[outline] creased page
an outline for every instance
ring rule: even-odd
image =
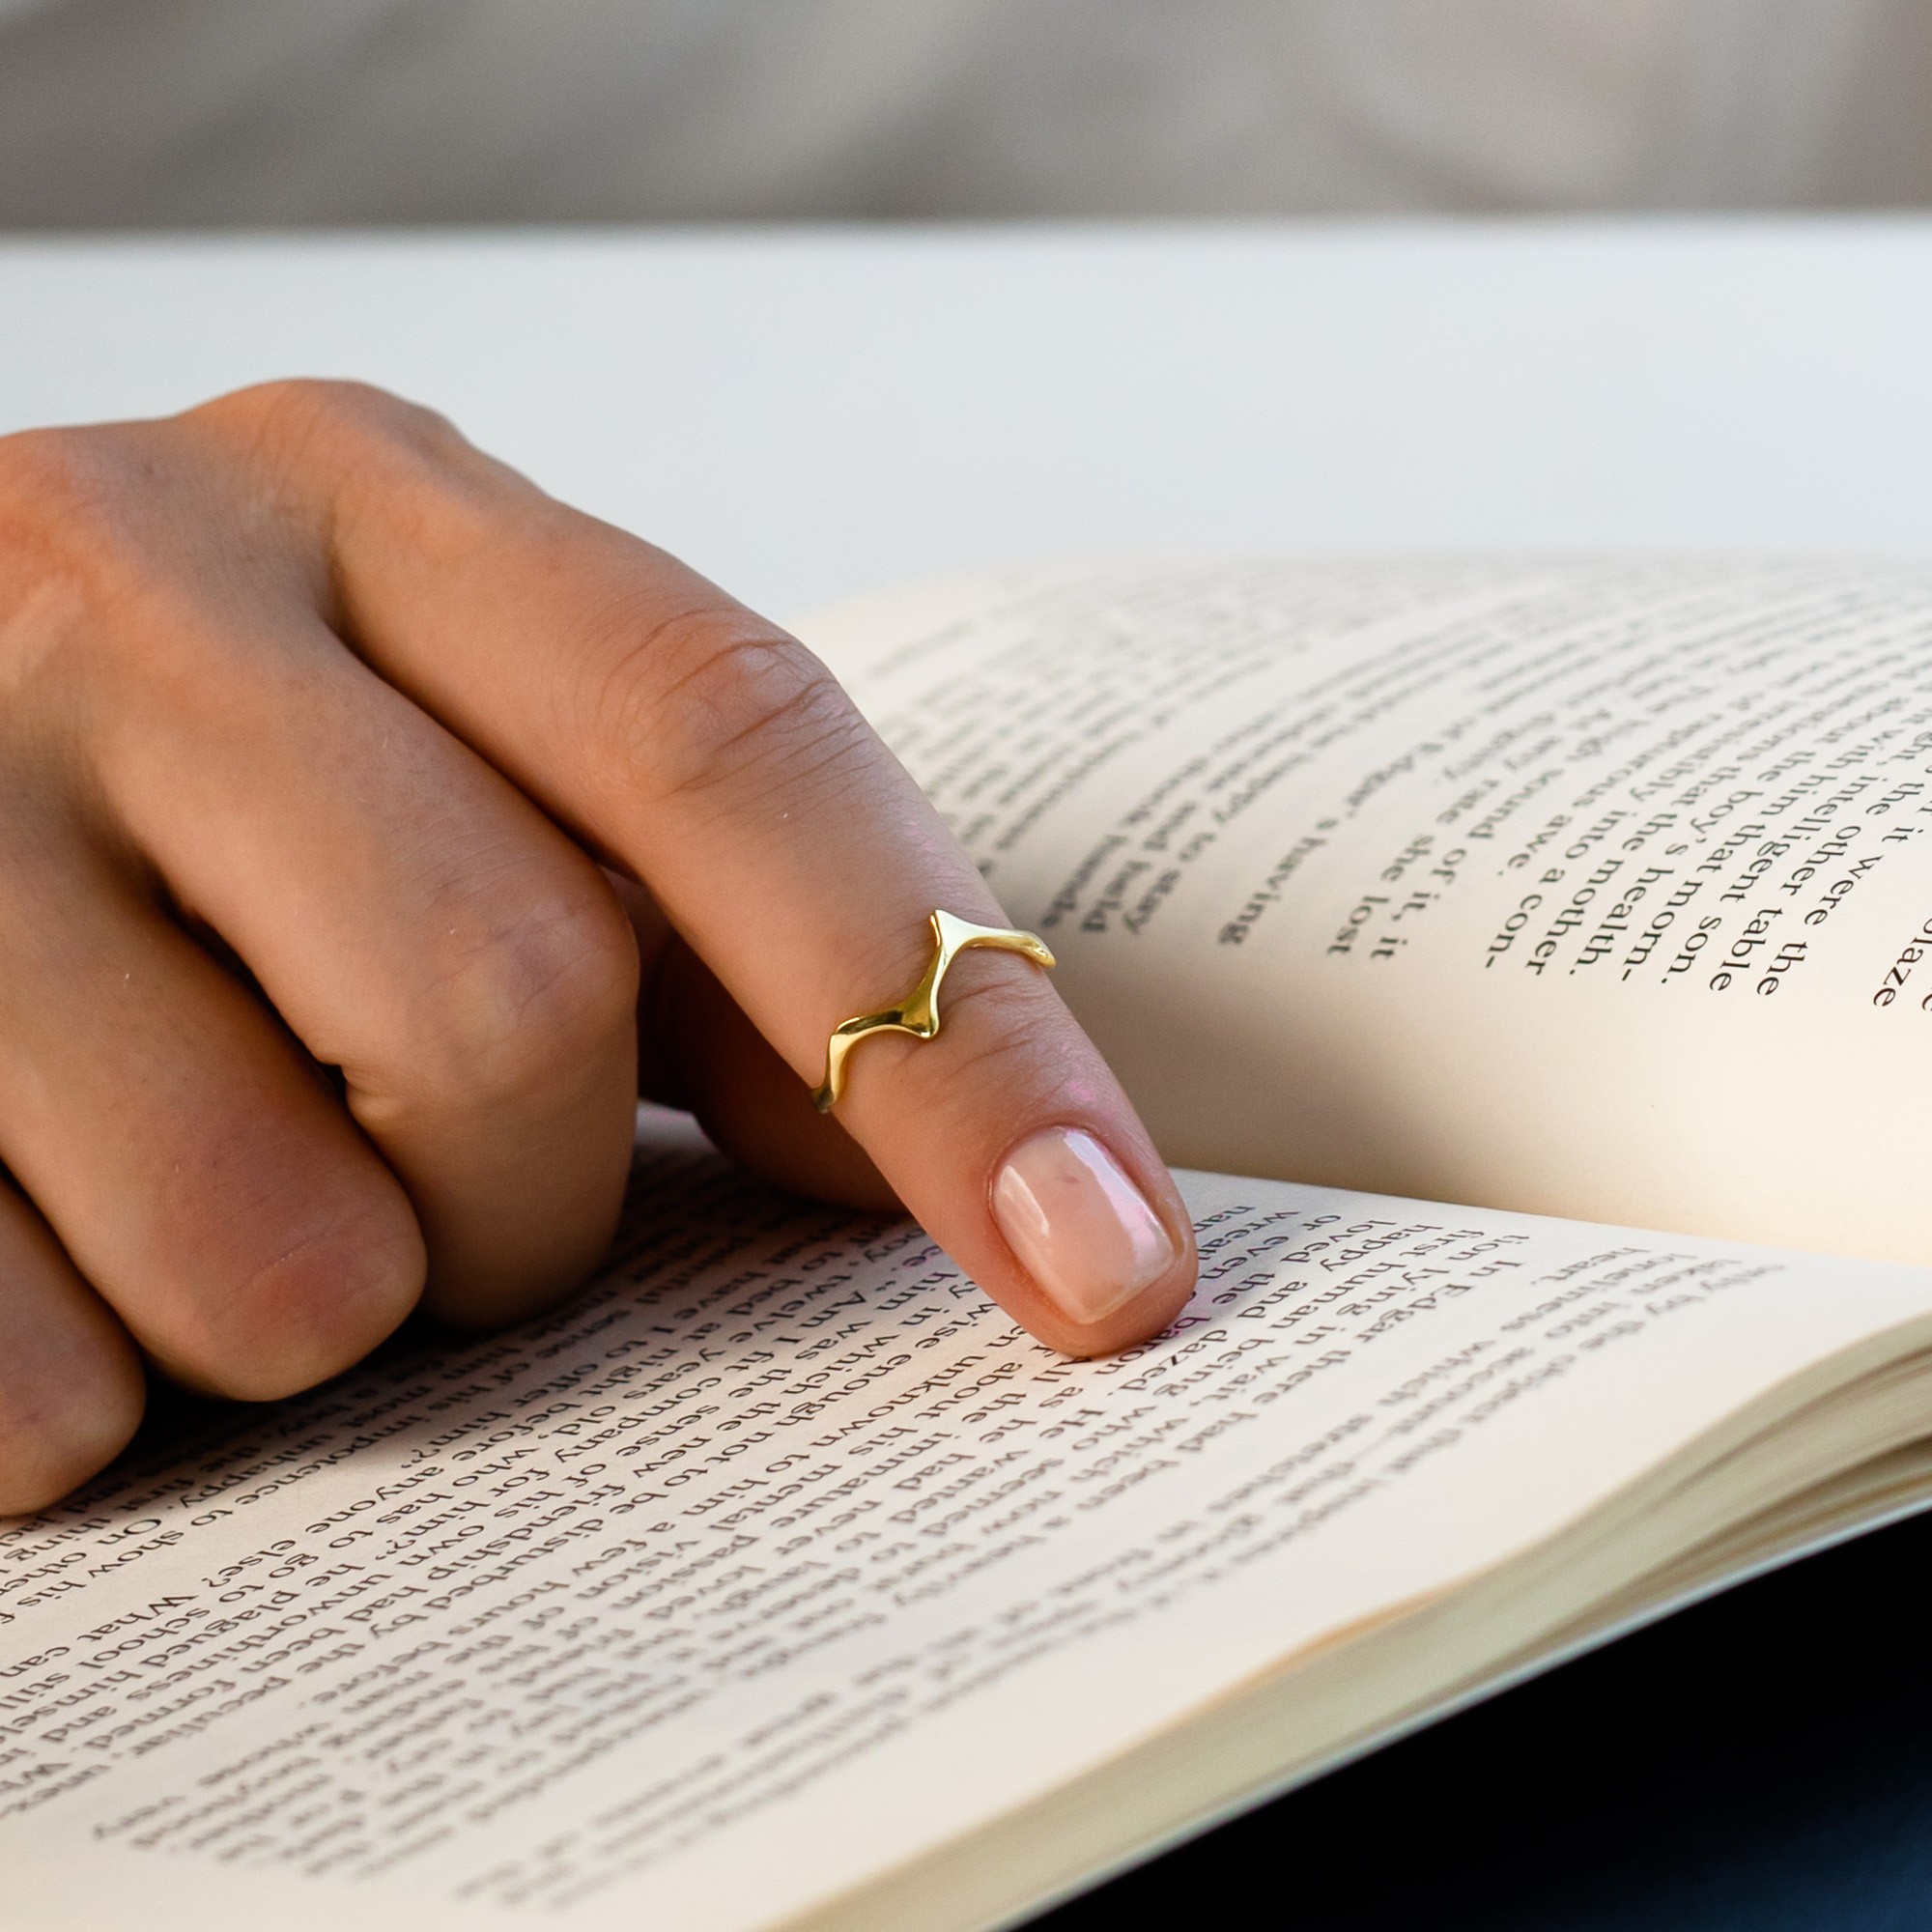
[[[1046,569],[880,597],[803,624],[974,852],[1014,920],[1040,930],[1062,958],[1061,985],[1121,1072],[1170,1158],[1189,1164],[1919,1262],[1932,1261],[1932,1122],[1918,1095],[1932,1046],[1932,571],[1920,565],[1671,559],[1527,562],[1256,559]]]
[[[565,1927],[738,1932],[775,1924],[1037,1798],[1317,1639],[1496,1561],[1549,1533],[1745,1402],[1844,1344],[1932,1311],[1932,1275],[1275,1183],[1185,1176],[1205,1260],[1200,1293],[1173,1331],[1119,1359],[1078,1365],[1031,1343],[912,1226],[843,1217],[765,1193],[702,1151],[669,1142],[645,1154],[611,1271],[571,1306],[518,1332],[469,1346],[405,1347],[335,1384],[120,1471],[64,1510],[0,1529],[0,1849],[10,1922],[58,1932],[132,1922],[168,1932],[473,1929],[525,1917]]]

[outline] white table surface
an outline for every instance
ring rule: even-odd
[[[283,373],[354,374],[429,401],[554,491],[674,548],[752,601],[780,611],[894,577],[1075,548],[1251,545],[1304,547],[1693,545],[1932,550],[1932,220],[1425,226],[575,233],[0,243],[0,428],[176,408],[241,383]]]

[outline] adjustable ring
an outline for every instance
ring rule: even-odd
[[[811,1096],[818,1112],[829,1113],[844,1092],[846,1060],[858,1042],[880,1032],[898,1032],[925,1041],[940,1032],[939,988],[953,958],[967,949],[982,947],[1019,953],[1044,968],[1053,968],[1056,959],[1043,941],[1031,932],[979,925],[936,908],[930,915],[934,952],[918,983],[893,1007],[844,1020],[834,1029],[829,1040],[825,1079]]]

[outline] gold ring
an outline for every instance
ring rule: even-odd
[[[894,1007],[840,1021],[829,1038],[826,1077],[811,1097],[818,1112],[829,1113],[843,1094],[845,1063],[853,1048],[863,1039],[880,1032],[899,1032],[924,1041],[937,1037],[941,1022],[938,1000],[941,983],[954,956],[967,949],[982,947],[1019,953],[1046,969],[1057,963],[1046,944],[1032,932],[979,925],[936,908],[930,915],[934,952],[920,980]]]

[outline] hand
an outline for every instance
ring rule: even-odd
[[[288,383],[242,392],[169,420],[0,439],[0,1512],[43,1505],[109,1461],[139,1420],[146,1359],[191,1387],[247,1400],[289,1394],[351,1365],[418,1304],[459,1325],[511,1321],[564,1293],[594,1265],[615,1224],[639,1086],[693,1107],[721,1145],[784,1184],[853,1204],[906,1207],[1028,1329],[1073,1353],[1107,1352],[1158,1330],[1184,1300],[1196,1267],[1185,1212],[1130,1106],[1038,969],[1001,952],[968,952],[948,978],[945,1032],[929,1044],[887,1035],[859,1052],[836,1121],[810,1108],[832,1024],[896,995],[924,965],[929,909],[1007,923],[974,867],[825,669],[799,644],[656,549],[557,504],[424,412],[355,386]]]

